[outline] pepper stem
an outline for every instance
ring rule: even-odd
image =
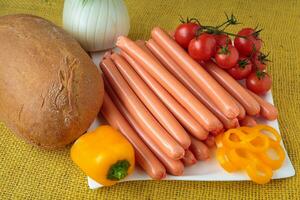
[[[128,170],[130,166],[130,163],[126,160],[120,160],[118,161],[110,167],[110,168],[107,175],[107,179],[115,181],[118,181],[125,178],[128,174]]]

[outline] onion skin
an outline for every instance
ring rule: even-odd
[[[130,21],[128,13],[127,8],[123,0],[65,0],[64,4],[63,17],[63,28],[77,40],[86,51],[92,52],[104,50],[109,49],[114,47],[118,36],[123,35],[127,36],[130,28]]]

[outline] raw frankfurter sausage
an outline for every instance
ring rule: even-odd
[[[216,132],[217,131],[213,131],[209,133],[211,134],[209,135],[216,136],[225,132],[225,129],[224,128],[222,129],[221,130]],[[207,137],[207,139],[208,139],[208,138]],[[205,139],[205,141],[206,141],[206,140]]]
[[[245,118],[246,114],[246,111],[242,105],[235,99],[236,101],[237,106],[238,106],[240,111],[238,117],[237,115],[237,119],[241,120]]]
[[[104,100],[101,112],[110,125],[117,129],[128,139],[135,149],[137,161],[139,164],[151,178],[159,180],[166,176],[166,169],[162,164],[154,155],[144,143],[137,134],[128,123],[115,106],[109,96],[105,92],[104,96]]]
[[[108,92],[112,100],[115,104],[124,117],[126,118],[128,122],[134,129],[145,143],[163,164],[165,166],[168,173],[174,175],[178,176],[182,175],[184,170],[184,166],[182,162],[179,160],[174,160],[168,157],[165,153],[161,151],[160,147],[153,141],[151,137],[149,137],[141,127],[134,119],[122,103],[118,97],[115,93],[110,85],[106,79],[104,79],[106,92],[107,91]]]
[[[240,102],[245,109],[247,114],[250,115],[257,115],[260,111],[260,107],[258,103],[246,90],[243,86],[242,86],[232,77],[225,71],[219,67],[214,63],[210,61],[204,64],[205,69],[226,89],[238,102]]]
[[[240,125],[243,126],[252,127],[257,125],[257,123],[253,117],[247,115],[243,120],[240,120]]]
[[[190,166],[196,164],[197,161],[194,155],[190,150],[186,150],[185,153],[184,158],[183,156],[182,161],[185,166]]]
[[[168,108],[178,120],[186,129],[188,131],[194,136],[200,140],[203,140],[207,138],[208,132],[202,128],[200,124],[178,103],[157,81],[152,77],[136,62],[127,54],[121,50],[121,54],[147,84],[152,90]]]
[[[215,147],[215,137],[213,135],[209,135],[205,141],[204,142],[207,146],[208,147],[210,148]]]
[[[146,42],[146,45],[150,50],[169,71],[187,88],[188,88],[190,92],[198,98],[214,115],[222,122],[226,129],[232,128],[236,127],[237,123],[237,119],[228,119],[216,106],[209,98],[187,74],[182,68],[178,66],[178,65],[153,39],[151,39]]]
[[[118,69],[122,75],[139,98],[153,115],[156,119],[181,146],[186,149],[190,146],[191,142],[189,135],[165,106],[146,84],[138,75],[130,65],[119,55],[114,53],[111,57]]]
[[[247,90],[253,98],[257,99],[256,100],[260,105],[261,110],[260,111],[260,115],[266,119],[269,120],[273,120],[277,119],[278,115],[278,111],[276,107],[270,103],[266,101],[256,94],[249,90]]]
[[[129,55],[136,61],[153,77],[180,103],[190,112],[195,119],[199,121],[204,128],[208,131],[214,130],[218,128],[218,119],[199,101],[172,75],[158,62],[149,55],[136,44],[132,41],[126,37],[120,36],[117,41],[117,46],[127,53]]]
[[[104,75],[108,80],[119,97],[125,106],[132,115],[137,122],[142,126],[145,131],[145,134],[147,134],[160,146],[162,151],[163,151],[169,156],[174,159],[181,159],[184,155],[184,150],[166,131],[156,120],[146,108],[136,95],[132,90],[128,84],[124,79],[114,64],[111,59],[107,58],[101,62],[100,66],[102,70]]]
[[[132,58],[127,54],[123,51],[121,51],[121,54],[126,54],[124,57],[125,59],[127,56],[128,60],[127,61],[133,66],[135,70],[145,81],[151,88],[161,99],[169,108],[171,111],[175,109],[176,109],[174,113],[172,113],[180,119],[179,121],[183,121],[183,125],[184,124],[188,123],[193,125],[194,129],[191,131],[189,127],[186,129],[197,138],[201,140],[203,140],[207,137],[208,133],[207,131],[203,129],[201,125],[191,116],[188,111],[171,96],[169,92],[164,89],[147,71],[141,67],[139,63],[138,63]],[[151,52],[147,47],[145,41],[139,40],[137,40],[136,43],[139,47],[145,51],[149,55],[158,62],[160,62],[155,55],[151,53]],[[163,95],[160,94],[162,93]]]
[[[154,58],[157,62],[161,62],[163,65],[164,63],[160,61],[158,57],[155,57],[155,54],[152,53],[146,45],[145,41],[139,40],[135,42],[137,43],[136,44],[146,52]],[[223,124],[219,121],[218,120],[218,125],[215,130],[212,131],[217,132],[221,132],[219,131],[223,130]],[[166,67],[168,71],[170,71],[170,73],[174,75],[172,72],[172,71],[169,70],[168,67]],[[177,78],[175,74],[176,79],[180,81],[181,80]],[[185,86],[185,85],[183,82],[182,84]],[[194,92],[189,91],[192,93]],[[196,137],[196,138],[200,139],[197,137]],[[202,140],[201,137],[200,140]],[[163,53],[165,54],[164,51]],[[201,101],[200,98],[199,100]],[[209,107],[208,109],[210,110]],[[214,114],[212,111],[211,112]]]
[[[190,148],[190,149],[193,153],[197,160],[205,160],[209,158],[210,156],[209,150],[207,146],[202,142],[198,140],[195,138],[191,137],[191,141],[192,141]]]
[[[234,103],[231,96],[202,68],[198,63],[189,56],[185,50],[180,47],[171,37],[160,28],[157,27],[152,30],[151,35],[152,37],[157,43],[161,48],[164,48],[166,53],[187,73],[213,102],[220,109],[224,115],[230,119],[236,118],[238,116],[239,110],[237,106]]]
[[[151,53],[151,51],[147,48],[146,43],[146,42],[142,40],[138,40],[137,39],[136,44],[151,56],[158,62],[160,61],[155,56],[155,55]]]

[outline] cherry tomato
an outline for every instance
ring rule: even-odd
[[[255,64],[252,65],[255,66],[251,69],[253,69],[253,71],[259,70],[262,71],[266,69],[266,64],[259,61],[256,61]]]
[[[266,69],[266,65],[269,60],[267,59],[268,55],[266,55],[260,52],[256,52],[258,53],[255,53],[251,59],[252,63],[253,63],[253,67],[252,70],[255,71],[257,70],[262,71]]]
[[[241,55],[250,56],[252,53],[257,52],[261,49],[262,43],[261,39],[259,38],[258,34],[254,29],[250,28],[244,28],[238,32],[238,35],[243,36],[245,37],[240,37],[236,36],[234,40],[234,45],[238,50]]]
[[[216,42],[215,38],[211,34],[203,33],[197,38],[192,39],[188,47],[188,52],[190,56],[196,60],[201,60],[206,61],[208,60],[215,54],[216,50]]]
[[[175,32],[174,37],[177,43],[185,49],[187,49],[190,42],[195,36],[197,31],[200,27],[198,24],[189,22],[191,23],[186,23],[180,24],[177,28]]]
[[[239,54],[236,48],[232,46],[223,47],[225,46],[222,47],[218,49],[216,54],[215,55],[215,59],[218,66],[222,68],[227,69],[234,67],[237,63],[239,58]]]
[[[231,76],[237,80],[241,80],[245,78],[251,73],[252,69],[252,64],[250,60],[246,57],[240,57],[237,64],[232,68],[229,69],[228,72]]]
[[[255,52],[259,52],[262,46],[262,40],[257,36],[252,38],[255,38],[253,40],[255,48]]]
[[[255,71],[257,72],[253,72],[247,77],[246,82],[246,84],[247,88],[257,94],[262,95],[266,93],[266,92],[270,90],[272,83],[272,81],[269,75],[265,72],[259,71]]]
[[[226,34],[215,34],[214,36],[216,40],[217,46],[218,47],[229,45],[232,45],[232,41],[230,37]]]

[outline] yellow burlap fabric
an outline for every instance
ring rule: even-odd
[[[88,189],[85,175],[73,164],[69,157],[69,149],[55,152],[47,152],[30,146],[19,140],[6,128],[4,124],[0,124],[0,199],[132,199],[300,199],[300,180],[299,176],[287,179],[271,181],[271,183],[262,186],[248,182],[211,182],[165,181],[143,181],[123,183],[109,188],[104,188],[94,191]],[[134,39],[148,38],[151,29],[155,26],[160,26],[166,29],[173,29],[178,23],[178,15],[198,17],[205,24],[215,24],[221,22],[224,18],[224,12],[229,13],[233,12],[244,25],[253,27],[257,25],[264,28],[262,35],[264,42],[264,51],[270,52],[272,62],[268,68],[273,78],[273,91],[275,102],[280,112],[279,122],[285,145],[297,172],[300,168],[300,89],[300,37],[300,1],[294,0],[285,1],[281,0],[256,1],[252,0],[229,1],[207,0],[153,0],[149,1],[135,0],[126,0],[131,20],[131,29],[130,36]],[[61,25],[61,21],[63,5],[63,0],[0,0],[0,15],[16,13],[29,13],[41,16],[51,20],[57,24]],[[233,31],[237,31],[241,25],[233,29]]]

